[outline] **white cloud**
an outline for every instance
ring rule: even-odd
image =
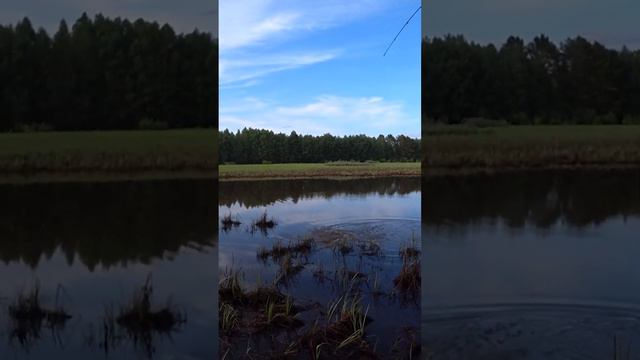
[[[341,52],[333,49],[307,50],[275,50],[283,42],[307,35],[311,32],[337,26],[357,20],[381,9],[388,4],[377,0],[319,0],[221,0],[219,9],[220,83],[223,88],[247,87],[255,84],[259,79],[274,73],[298,68],[332,60],[339,56]]]
[[[289,133],[294,130],[300,133],[318,135],[329,133],[336,135],[352,134],[354,129],[366,129],[368,135],[387,134],[391,129],[410,127],[415,124],[419,124],[419,118],[408,115],[402,102],[387,100],[381,97],[344,97],[333,95],[323,95],[318,97],[311,102],[295,106],[282,106],[253,98],[247,98],[233,105],[220,107],[220,128],[234,130],[249,127],[267,129],[277,132]]]
[[[221,52],[273,43],[284,38],[301,35],[305,32],[336,26],[346,22],[353,21],[381,9],[384,2],[373,0],[325,0],[321,1],[313,0],[221,0],[219,4],[220,24],[220,46]]]
[[[222,87],[248,85],[256,84],[257,79],[276,72],[293,69],[331,60],[337,57],[339,53],[338,51],[323,51],[325,52],[294,54],[286,54],[257,57],[253,57],[221,58],[219,64],[219,82]]]

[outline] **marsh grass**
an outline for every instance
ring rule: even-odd
[[[394,284],[396,288],[403,292],[418,292],[421,287],[421,277],[420,260],[412,259],[404,259],[399,275],[393,280]]]
[[[52,308],[48,308],[43,305],[41,299],[41,295],[39,281],[33,287],[28,293],[21,292],[16,298],[8,307],[8,313],[11,320],[10,329],[10,341],[17,340],[23,348],[28,349],[41,337],[42,326],[46,326],[50,329],[55,342],[58,342],[58,334],[64,327],[71,316],[62,306],[58,305],[58,296],[62,288],[59,286],[56,292],[56,305]]]
[[[257,258],[263,261],[265,261],[271,258],[276,261],[286,256],[292,256],[296,257],[309,255],[315,246],[315,242],[313,238],[309,237],[305,237],[294,241],[290,241],[286,246],[281,240],[275,242],[270,249],[263,247],[258,248]]]
[[[219,282],[218,291],[219,297],[219,301],[234,304],[238,304],[243,303],[246,299],[246,295],[242,285],[242,280],[244,275],[241,269],[225,268],[225,269]]]
[[[371,239],[367,239],[358,243],[358,247],[361,255],[366,256],[380,257],[382,254],[382,248],[376,240]]]
[[[402,245],[399,252],[400,256],[404,262],[419,259],[421,255],[421,251],[419,248],[414,235],[412,235],[411,241]]]
[[[365,302],[373,296],[388,295],[388,301],[395,301],[394,289],[419,289],[420,280],[419,267],[420,252],[417,247],[415,237],[400,249],[401,258],[405,259],[401,271],[394,284],[372,265],[372,274],[367,271],[369,263],[378,261],[363,256],[384,257],[379,241],[370,237],[366,238],[348,230],[325,228],[313,230],[310,236],[291,241],[279,240],[268,246],[262,246],[257,250],[256,258],[265,262],[272,260],[277,267],[274,280],[265,285],[259,278],[257,286],[246,288],[241,284],[243,276],[241,270],[225,268],[221,278],[219,292],[222,303],[219,308],[220,316],[220,356],[225,359],[236,358],[269,359],[331,359],[342,358],[375,359],[385,358],[398,359],[416,359],[420,351],[419,346],[410,336],[400,337],[392,345],[398,347],[386,350],[384,355],[376,352],[377,343],[370,345],[371,337],[366,333],[367,327],[373,320],[369,313],[370,307]],[[284,293],[303,270],[311,263],[313,279],[321,283],[330,281],[332,293],[341,294],[325,305],[314,302],[297,302],[288,294]],[[335,267],[326,268],[321,258],[309,263],[309,257],[317,250],[325,251]],[[330,256],[350,254],[356,251],[361,257]],[[267,220],[266,213],[261,218]],[[394,350],[393,354],[385,353]]]
[[[225,231],[229,231],[232,229],[241,225],[241,223],[237,218],[233,218],[231,214],[229,213],[223,217],[221,221],[222,223],[222,230]]]
[[[230,304],[220,302],[219,311],[219,328],[223,333],[228,334],[234,331],[237,327],[239,323],[239,315],[237,310]]]
[[[281,284],[288,285],[292,281],[294,277],[298,274],[304,269],[304,265],[298,260],[294,260],[290,252],[282,257],[279,261],[279,268],[278,273],[276,277],[275,284]]]
[[[116,323],[127,332],[129,338],[133,340],[134,345],[143,348],[149,357],[154,353],[154,335],[157,334],[165,335],[170,337],[172,333],[179,331],[181,327],[186,321],[186,316],[168,301],[166,305],[162,306],[158,306],[153,303],[153,287],[150,274],[141,288],[133,294],[128,304],[120,308],[119,314],[115,319]]]
[[[331,246],[334,253],[344,255],[342,256],[347,255],[353,252],[353,246],[352,242],[348,239],[341,238],[336,240],[335,240]]]
[[[257,227],[261,229],[270,229],[276,226],[277,224],[273,218],[269,219],[267,215],[267,214],[266,210],[259,218],[255,220],[253,224]]]

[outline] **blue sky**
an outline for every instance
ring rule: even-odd
[[[529,40],[543,32],[556,42],[564,41],[569,37],[582,36],[588,39],[598,41],[612,48],[619,48],[623,45],[633,49],[640,49],[640,1],[636,0],[423,0],[424,8],[422,25],[427,36],[441,36],[448,33],[464,35],[469,39],[482,43],[502,44],[509,35],[516,35]]]
[[[383,57],[384,50],[407,19],[420,4],[420,0],[243,0],[219,0],[220,25],[220,128],[235,130],[247,127],[260,128],[287,133],[294,130],[298,133],[320,135],[326,133],[337,135],[360,134],[404,134],[415,137],[420,136],[420,42],[421,38],[420,13],[415,17],[398,39],[387,55]]]

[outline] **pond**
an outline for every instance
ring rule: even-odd
[[[221,355],[230,359],[248,353],[263,356],[283,356],[305,359],[315,356],[321,358],[352,357],[374,352],[380,356],[416,357],[419,350],[419,322],[420,300],[419,284],[420,178],[378,178],[350,180],[289,180],[220,182],[219,216],[221,220],[219,258],[221,317],[221,340]]]
[[[217,335],[216,296],[217,270],[217,189],[213,180],[158,180],[94,183],[83,182],[7,185],[0,185],[0,334],[0,359],[150,359],[155,358],[214,359],[218,351],[215,339]]]
[[[430,359],[631,359],[640,355],[640,185],[640,170],[598,171],[558,170],[469,176],[438,176],[424,179],[423,220],[422,237],[424,250],[422,300],[423,346]]]

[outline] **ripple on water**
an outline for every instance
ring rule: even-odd
[[[428,359],[634,359],[640,357],[640,304],[594,303],[573,303],[567,302],[542,302],[515,304],[500,304],[438,308],[422,312],[423,343]]]

